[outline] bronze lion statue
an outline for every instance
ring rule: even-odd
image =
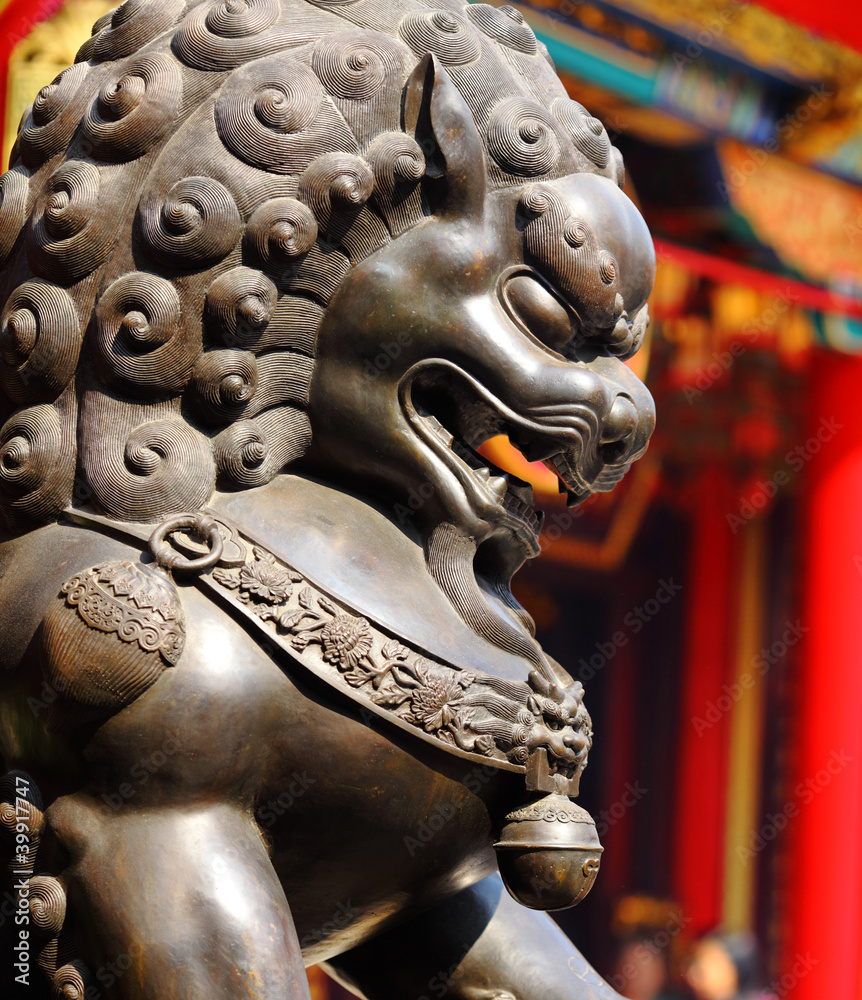
[[[543,912],[577,903],[594,881],[602,852],[591,817],[573,801],[593,737],[581,686],[537,644],[531,619],[509,592],[513,573],[538,551],[540,521],[529,485],[489,463],[480,447],[502,433],[529,459],[549,465],[572,503],[614,486],[645,449],[655,420],[650,395],[623,363],[641,343],[654,271],[653,246],[641,217],[620,188],[623,164],[600,123],[566,95],[543,48],[515,8],[441,0],[128,0],[96,24],[76,63],[37,95],[21,124],[10,170],[0,179],[0,380],[0,590],[2,687],[0,817],[11,884],[2,906],[21,982],[65,999],[308,998],[304,966],[317,963],[367,1000],[476,1000],[616,997]]]

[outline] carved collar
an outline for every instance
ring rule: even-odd
[[[507,770],[525,773],[529,788],[575,795],[591,742],[591,723],[582,701],[583,688],[578,681],[563,690],[533,670],[525,681],[513,681],[441,661],[408,644],[375,621],[356,612],[224,517],[204,513],[173,518],[153,531],[152,526],[116,521],[79,510],[66,510],[65,518],[90,529],[137,540],[149,539],[156,561],[169,571],[186,576],[228,610],[254,637],[290,655],[285,664],[298,664],[373,715],[454,754]],[[217,532],[222,544],[210,544]]]

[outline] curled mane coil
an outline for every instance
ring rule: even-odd
[[[607,252],[603,251],[600,257],[599,272],[602,282],[606,284],[610,284],[614,282],[618,274],[618,266],[615,258]]]
[[[307,405],[313,364],[309,357],[291,352],[276,351],[258,358],[248,352],[229,350],[219,350],[205,353],[196,367],[191,388],[198,410],[209,423],[221,424],[255,416],[265,410],[284,405]]]
[[[45,277],[68,286],[93,271],[104,262],[110,251],[113,228],[108,219],[108,207],[101,195],[101,177],[98,169],[86,161],[70,160],[61,165],[50,177],[31,220],[27,241],[28,256],[33,269]]]
[[[29,180],[25,170],[16,167],[0,176],[0,268],[4,265],[24,225],[29,189]]]
[[[90,37],[82,44],[75,57],[75,64],[87,63],[93,56],[94,47],[98,37],[102,32],[110,27],[114,14],[114,10],[109,10],[95,21],[92,28]]]
[[[351,131],[326,96],[312,70],[303,64],[280,59],[264,60],[238,72],[233,86],[218,99],[215,109],[216,126],[221,140],[233,154],[251,165],[281,174],[298,174],[323,152],[337,150],[356,151],[356,141]]]
[[[260,34],[279,20],[280,6],[276,0],[221,0],[207,8],[204,22],[208,30],[214,35],[225,38],[243,38]]]
[[[426,166],[424,154],[415,139],[404,133],[385,133],[377,137],[368,150],[367,157],[373,168],[378,197],[381,190],[391,197],[399,184],[414,186],[424,175]]]
[[[60,967],[53,976],[52,985],[52,993],[55,1000],[86,1000],[87,992],[93,989],[93,978],[86,966],[80,961],[75,960]]]
[[[393,234],[397,236],[409,229],[421,216],[421,198],[418,185],[426,170],[426,161],[420,146],[412,137],[401,132],[388,132],[377,136],[365,155],[374,173],[374,200],[385,218]]]
[[[342,153],[329,153],[317,158],[299,179],[298,197],[310,207],[322,230],[332,236],[334,231],[347,228],[358,211],[371,196],[374,185],[374,176],[368,164],[358,157]]]
[[[249,352],[237,350],[218,350],[205,353],[198,362],[194,371],[191,388],[198,409],[208,421],[218,424],[237,418],[243,412],[258,388],[258,371],[255,356]]]
[[[507,5],[497,8],[483,2],[468,5],[467,14],[471,21],[487,35],[504,45],[529,55],[535,54],[538,48],[536,38],[532,30],[525,22],[522,14],[516,8]]]
[[[205,311],[205,323],[208,334],[229,347],[250,347],[257,341],[271,319],[275,309],[278,295],[276,287],[270,279],[260,272],[246,267],[238,267],[225,272],[214,281],[207,292]]]
[[[529,219],[538,218],[548,211],[552,211],[557,203],[550,189],[540,184],[532,184],[525,188],[520,199],[519,208]]]
[[[421,56],[430,51],[445,65],[458,66],[475,61],[481,53],[481,45],[473,28],[461,15],[449,10],[437,10],[408,15],[399,26],[399,32],[417,55]]]
[[[58,934],[62,928],[66,911],[66,893],[61,883],[54,877],[47,875],[36,875],[29,880],[29,907],[31,919],[35,927],[43,933]]]
[[[97,34],[92,44],[92,58],[97,61],[118,59],[136,52],[161,33],[170,29],[176,22],[185,6],[185,0],[126,0],[110,15],[110,23]]]
[[[148,412],[142,407],[130,408],[128,415],[107,397],[95,396],[89,403],[88,421],[81,443],[81,460],[90,485],[103,509],[112,516],[142,521],[153,521],[183,510],[196,510],[208,501],[214,486],[214,467],[210,445],[206,438],[180,418],[149,420],[127,431],[127,421],[134,418],[135,409],[143,415]]]
[[[247,228],[247,242],[262,263],[288,263],[308,252],[314,244],[318,235],[318,226],[313,214],[307,206],[295,199],[289,198],[278,198],[262,203],[250,218]]]
[[[353,29],[324,36],[313,53],[312,66],[328,93],[343,100],[367,101],[374,97],[399,71],[401,66],[401,57],[391,38],[383,33],[361,29]]]
[[[219,70],[232,69],[244,62],[272,53],[289,44],[289,40],[270,30],[277,23],[280,13],[279,0],[217,0],[213,2],[201,4],[192,10],[178,30],[174,42],[174,48],[179,58],[186,64],[202,70]]]
[[[133,159],[151,150],[172,125],[178,114],[182,92],[182,81],[175,61],[164,55],[144,55],[125,64],[120,72],[103,85],[84,119],[83,134],[89,142],[96,157],[109,162],[121,162]]]
[[[108,384],[135,395],[170,395],[179,393],[185,386],[201,349],[192,329],[183,329],[179,296],[172,283],[154,274],[132,272],[117,279],[100,298],[96,308],[96,342],[100,374]]]
[[[603,125],[599,120],[589,115],[586,109],[575,100],[557,99],[552,103],[551,110],[567,129],[576,147],[598,167],[604,169],[611,160],[611,144]]]
[[[561,145],[556,121],[538,102],[514,96],[503,101],[492,110],[488,126],[488,147],[492,156],[503,170],[509,173],[524,176],[536,176],[548,173],[556,166],[561,154]]]
[[[306,413],[302,410],[285,407],[277,407],[249,420],[239,420],[217,436],[213,445],[220,475],[232,486],[247,488],[266,484],[288,464],[306,452],[311,440],[311,427]]]
[[[164,263],[186,268],[207,266],[226,256],[239,240],[242,228],[240,215],[232,195],[219,181],[204,176],[191,176],[177,181],[163,198],[152,194],[140,204],[139,215],[142,233],[152,255]]]
[[[78,106],[83,110],[84,90],[82,85],[89,72],[89,66],[83,62],[65,70],[56,77],[53,82],[40,90],[23,124],[18,140],[21,158],[24,164],[31,168],[38,167],[50,157],[68,145],[77,127],[80,115],[75,111]]]
[[[0,318],[0,358],[2,362],[2,383],[7,394],[18,403],[51,401],[57,398],[75,374],[82,338],[81,324],[75,306],[67,291],[47,282],[35,280],[18,286],[7,301]]]
[[[0,429],[0,497],[5,520],[12,529],[37,525],[54,517],[71,500],[74,475],[74,454],[69,447],[72,430],[69,419],[51,404],[41,404],[16,412]]]

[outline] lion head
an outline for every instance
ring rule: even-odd
[[[444,0],[441,6],[410,0],[128,0],[96,24],[76,63],[40,92],[21,124],[11,168],[0,181],[0,263],[4,263],[1,360],[6,420],[0,432],[0,510],[11,531],[22,532],[54,519],[67,505],[88,502],[117,519],[150,522],[207,505],[217,488],[239,490],[264,485],[288,468],[307,467],[402,508],[422,488],[418,517],[431,571],[467,621],[493,641],[519,648],[523,618],[500,623],[484,596],[536,551],[539,522],[528,486],[490,466],[476,451],[490,435],[505,433],[527,457],[553,467],[573,503],[614,485],[646,447],[653,423],[652,399],[623,363],[641,343],[654,268],[652,245],[640,215],[621,190],[622,162],[601,124],[567,96],[544,50],[516,9]]]

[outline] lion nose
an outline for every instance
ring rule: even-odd
[[[603,423],[600,448],[601,456],[605,464],[615,464],[624,461],[631,452],[639,424],[639,414],[633,401],[627,395],[617,395],[607,416]]]
[[[576,756],[581,754],[586,749],[586,739],[579,733],[572,732],[564,734],[563,739],[564,745],[575,752]]]

